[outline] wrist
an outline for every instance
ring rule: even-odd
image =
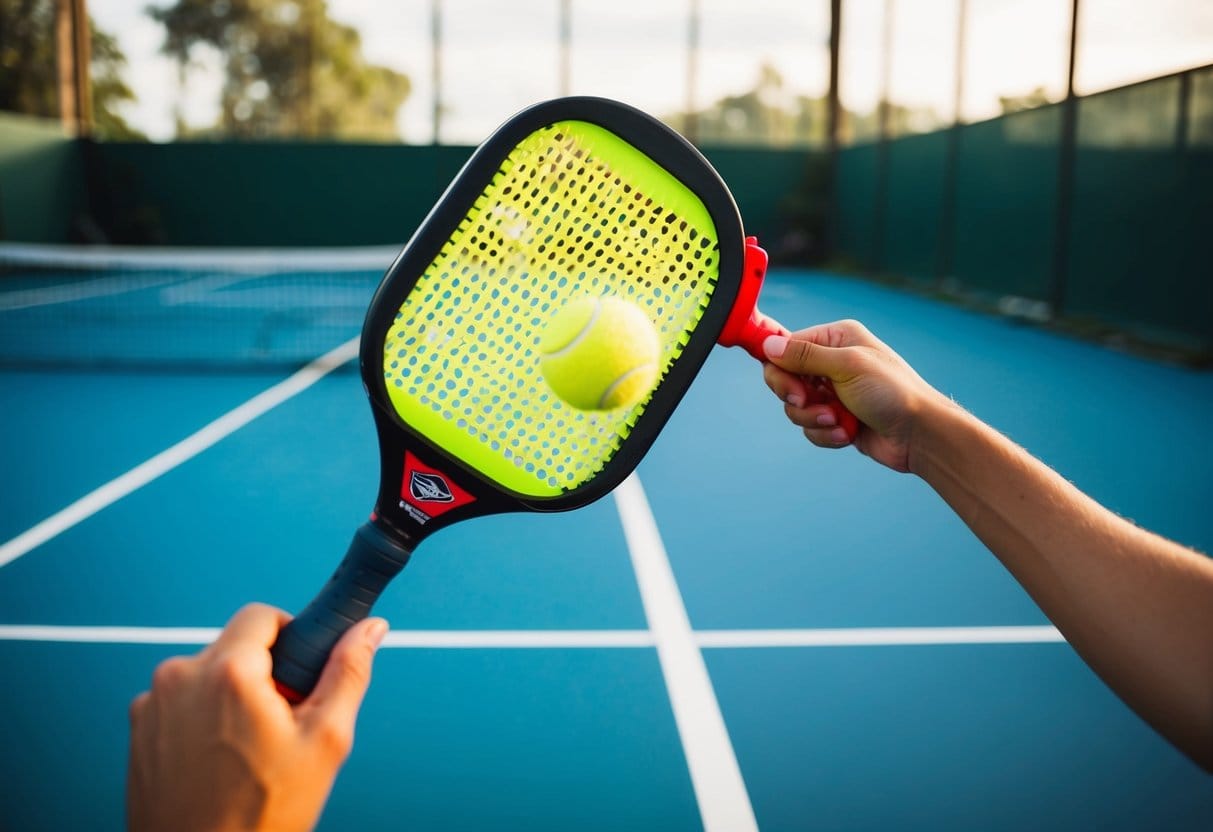
[[[953,400],[933,390],[934,395],[924,401],[919,407],[914,420],[907,447],[907,466],[910,472],[929,482],[932,470],[970,441],[969,433],[978,423],[976,419]]]

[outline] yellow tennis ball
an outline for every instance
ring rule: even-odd
[[[573,407],[583,410],[608,410],[634,404],[643,398],[653,387],[657,377],[659,346],[657,333],[652,322],[639,306],[620,298],[587,296],[572,300],[551,318],[541,336],[539,350],[544,380],[556,395]]]

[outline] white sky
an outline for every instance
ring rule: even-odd
[[[442,88],[444,108],[442,142],[477,144],[508,116],[529,103],[559,95],[558,0],[443,0]],[[687,21],[691,0],[573,0],[570,93],[615,97],[658,115],[684,108],[687,98]],[[722,96],[752,89],[764,61],[777,67],[792,93],[823,96],[828,78],[828,0],[699,0],[702,18],[696,99],[700,107]],[[1213,0],[1081,0],[1078,92],[1090,92],[1213,61]],[[998,96],[1021,95],[1043,86],[1052,100],[1064,95],[1070,0],[969,0],[962,118],[976,120],[998,114]],[[143,13],[148,0],[89,0],[90,11],[101,28],[117,36],[129,61],[127,80],[138,98],[123,114],[155,140],[171,140],[176,107],[188,123],[200,126],[216,119],[220,78],[219,56],[202,56],[181,90],[175,64],[159,55],[163,30]],[[328,0],[331,16],[360,30],[367,59],[406,73],[414,87],[398,119],[404,140],[419,143],[431,140],[433,96],[430,0]],[[892,0],[894,28],[890,82],[891,97],[900,104],[931,107],[946,118],[953,114],[957,0]],[[882,83],[881,41],[886,0],[844,0],[842,94],[846,107],[862,112],[874,109]]]

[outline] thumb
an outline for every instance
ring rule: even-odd
[[[813,376],[829,378],[838,381],[846,378],[845,363],[846,348],[830,347],[813,341],[777,335],[767,337],[763,343],[764,353],[769,361],[778,367],[800,376]]]
[[[304,703],[311,719],[333,721],[352,730],[357,714],[370,682],[373,658],[388,628],[388,622],[381,618],[368,618],[350,628],[333,649],[314,690]]]

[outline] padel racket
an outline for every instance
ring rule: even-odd
[[[296,702],[310,694],[333,646],[348,628],[362,618],[421,541],[446,525],[479,516],[510,511],[554,512],[578,508],[607,494],[632,471],[658,435],[720,336],[760,357],[763,337],[779,330],[753,307],[765,268],[765,253],[744,238],[737,208],[721,178],[688,142],[656,120],[621,103],[595,98],[563,98],[533,106],[510,119],[477,149],[384,276],[367,313],[360,344],[360,368],[378,433],[381,462],[379,493],[371,519],[357,530],[345,558],[316,598],[281,633],[272,650],[274,679],[285,697]],[[658,382],[649,394],[634,405],[606,411],[578,411],[554,395],[541,376],[538,346],[545,324],[569,302],[584,295],[621,297],[644,309],[659,335]]]

